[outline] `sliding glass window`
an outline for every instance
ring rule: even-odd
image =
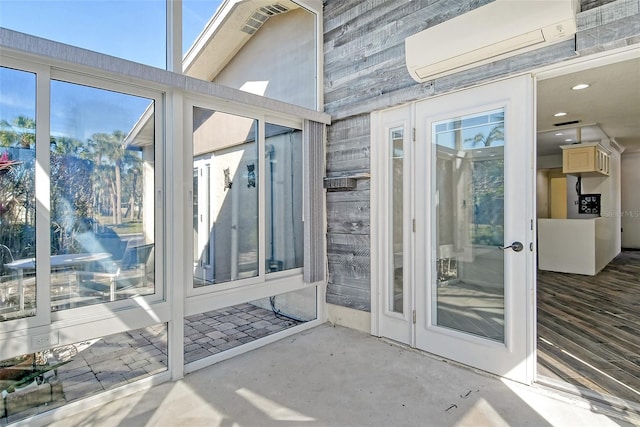
[[[278,272],[303,268],[304,260],[303,199],[303,154],[302,131],[292,127],[264,122],[264,139],[259,138],[259,120],[195,106],[193,111],[193,243],[194,287],[241,280]]]
[[[35,171],[36,164],[35,159],[36,148],[35,139],[36,113],[36,77],[35,73],[0,67],[0,322],[35,315],[36,305],[36,279],[34,269],[26,272],[19,268],[19,259],[31,259],[35,256],[36,224]]]
[[[303,181],[302,170],[302,131],[287,127],[267,123],[265,127],[265,173],[266,213],[266,265],[265,269],[267,273],[303,267],[303,253],[304,243],[302,214],[303,194],[302,187]]]
[[[155,254],[155,120],[156,96],[144,97],[65,81],[42,78],[37,73],[2,67],[0,76],[0,322],[35,316],[46,323],[46,310],[58,311],[95,304],[113,302],[156,293]],[[49,117],[39,118],[38,123],[49,123],[49,136],[36,129],[36,114],[50,112]],[[50,104],[36,109],[37,93],[49,94]],[[50,306],[36,313],[36,301]],[[36,245],[36,225],[40,230]]]
[[[259,192],[257,145],[257,120],[194,106],[193,113],[193,176],[194,258],[194,287],[209,285],[259,276],[258,259],[259,242],[258,203]]]
[[[152,99],[52,79],[51,85],[50,188],[50,209],[51,243],[50,247],[52,311],[152,294],[155,290],[154,277],[154,169],[155,105]],[[32,267],[25,261],[25,269]]]

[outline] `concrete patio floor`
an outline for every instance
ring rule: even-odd
[[[187,375],[183,380],[163,384],[55,422],[51,426],[357,426],[619,426],[633,425],[599,412],[598,408],[579,398],[552,393],[544,389],[501,381],[350,329],[323,325]]]

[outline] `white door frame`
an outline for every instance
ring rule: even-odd
[[[386,285],[392,276],[389,271],[390,257],[389,231],[390,227],[385,213],[390,203],[388,185],[389,178],[387,140],[388,129],[401,122],[396,115],[403,111],[411,121],[410,125],[412,138],[424,144],[424,136],[415,138],[416,129],[420,132],[416,122],[416,102],[407,106],[396,108],[372,114],[372,180],[371,196],[372,202],[372,334],[391,338],[411,346],[416,346],[416,324],[426,324],[426,307],[422,308],[418,302],[419,286],[414,284],[418,277],[431,278],[429,270],[417,259],[430,259],[430,252],[426,247],[421,249],[416,242],[416,232],[410,233],[412,243],[405,267],[409,267],[411,285],[405,290],[410,292],[413,319],[399,318],[398,324],[390,328],[390,318],[387,308]],[[519,274],[524,275],[525,289],[520,289],[516,299],[508,290],[505,299],[507,320],[516,314],[518,319],[516,332],[507,323],[505,334],[508,338],[506,349],[499,350],[500,345],[486,347],[494,356],[501,352],[505,356],[500,363],[506,363],[508,354],[517,351],[520,361],[507,369],[493,369],[492,372],[529,384],[533,382],[535,371],[535,254],[533,246],[535,231],[534,219],[535,203],[534,181],[535,175],[534,142],[534,84],[530,74],[519,77],[526,86],[521,93],[527,93],[525,100],[518,98],[519,102],[526,104],[518,109],[518,113],[527,115],[518,123],[529,123],[517,136],[524,135],[522,152],[526,153],[527,163],[531,165],[528,172],[522,171],[522,178],[526,180],[527,191],[518,197],[526,212],[527,235],[517,236],[505,235],[505,239],[523,240],[526,250],[519,254]],[[411,169],[410,187],[411,214],[405,217],[405,229],[412,229],[417,222],[418,231],[422,230],[428,241],[430,228],[429,217],[417,218],[415,197],[417,185],[412,182],[426,167],[415,162]],[[482,88],[497,84],[493,82],[488,84],[443,95],[429,100],[446,99],[442,97],[479,91],[491,100],[490,93]],[[468,342],[473,342],[477,349],[487,345],[486,340],[471,338]],[[464,363],[474,365],[473,358],[456,358]],[[398,332],[403,324],[409,332],[404,335]],[[409,161],[418,162],[415,150]],[[504,259],[511,260],[511,253]],[[507,278],[511,274],[507,267]],[[443,343],[452,338],[446,337]],[[515,306],[523,311],[517,312]]]
[[[381,253],[384,249],[380,234],[384,221],[380,214],[380,206],[384,205],[385,197],[379,190],[382,179],[377,168],[385,151],[381,150],[384,134],[380,132],[380,125],[381,117],[387,110],[374,112],[371,115],[371,163],[372,167],[371,176],[371,219],[372,231],[371,235],[372,283],[371,308],[371,334],[377,336],[384,336],[381,332],[380,324],[381,320],[380,302],[381,288],[385,276],[380,275],[380,260],[385,259]],[[566,62],[553,64],[537,68],[530,71],[534,78],[534,106],[537,101],[536,84],[538,80],[547,79],[583,70],[640,57],[640,45],[631,45],[583,57],[579,57]],[[535,312],[536,300],[536,290],[535,283],[536,277],[535,264],[526,274],[532,278],[533,288],[529,298],[533,304],[533,308],[527,328],[531,336],[527,341],[532,350],[533,361],[531,369],[532,381],[536,378],[536,341],[537,333]],[[530,196],[535,199],[535,182],[534,180]],[[534,171],[536,167],[535,155],[532,160]],[[534,221],[533,228],[534,236],[536,231],[536,225]],[[534,124],[535,122],[535,108],[534,110]],[[413,341],[409,345],[415,345]]]

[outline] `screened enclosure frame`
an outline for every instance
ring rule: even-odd
[[[73,307],[60,311],[52,311],[51,287],[52,279],[51,235],[48,231],[51,223],[51,179],[50,147],[52,140],[50,129],[51,105],[51,82],[59,82],[84,88],[106,91],[149,99],[158,113],[164,110],[164,94],[159,91],[112,80],[101,76],[90,76],[86,74],[47,65],[46,61],[38,62],[20,59],[18,55],[12,55],[2,50],[0,60],[0,67],[36,74],[35,163],[36,237],[35,258],[35,282],[36,302],[34,315],[0,322],[0,339],[12,339],[12,346],[1,346],[0,359],[4,359],[7,351],[20,353],[31,349],[33,342],[18,340],[23,335],[59,334],[63,329],[70,338],[83,339],[95,332],[85,326],[89,322],[101,325],[101,333],[107,334],[114,329],[108,325],[111,318],[130,318],[126,323],[129,327],[148,326],[148,319],[166,323],[170,318],[170,307],[166,300],[164,281],[164,255],[163,239],[164,209],[163,158],[165,137],[163,133],[162,114],[153,114],[154,128],[152,170],[153,178],[149,189],[153,207],[149,232],[154,245],[156,267],[152,273],[157,284],[152,294],[130,299],[107,301],[93,305]],[[52,341],[63,342],[63,337]]]
[[[42,349],[47,344],[63,345],[162,323],[167,324],[169,341],[168,354],[168,371],[154,376],[150,383],[184,376],[183,343],[184,317],[191,313],[210,310],[300,289],[316,288],[317,319],[292,329],[291,333],[320,324],[325,320],[324,289],[326,272],[324,206],[322,179],[324,168],[324,126],[330,122],[329,115],[211,83],[0,28],[0,66],[38,73],[38,80],[36,100],[37,168],[39,211],[46,210],[49,193],[48,163],[50,136],[49,118],[51,114],[49,89],[51,78],[79,85],[145,97],[154,101],[155,184],[153,194],[155,211],[155,294],[51,313],[47,310],[39,310],[36,317],[0,323],[0,360]],[[186,281],[192,274],[188,257],[190,218],[186,211],[193,173],[185,135],[191,124],[185,121],[184,106],[195,99],[229,113],[258,118],[260,124],[271,123],[303,130],[302,143],[316,154],[310,157],[310,150],[304,149],[305,165],[317,161],[313,167],[304,167],[305,258],[303,267],[273,274],[273,281],[264,274],[258,283],[231,289],[188,296]],[[48,217],[40,212],[39,226],[36,259],[49,258],[49,238],[41,229],[48,230]],[[36,268],[43,290],[48,284],[50,263],[40,261]],[[46,291],[37,294],[37,307],[50,307]],[[36,339],[44,336],[56,339]]]

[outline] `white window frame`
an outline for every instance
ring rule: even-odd
[[[192,128],[194,107],[202,108],[223,113],[249,118],[257,121],[258,145],[258,192],[258,276],[193,288],[193,268],[187,268],[184,273],[185,293],[186,297],[185,314],[187,316],[233,305],[256,299],[307,288],[310,284],[305,284],[303,278],[303,268],[299,268],[271,273],[267,273],[265,268],[266,252],[266,207],[264,182],[265,178],[265,124],[285,126],[304,131],[303,121],[285,117],[266,114],[262,111],[240,108],[227,104],[223,104],[199,97],[186,96],[184,107],[184,131],[183,138],[185,149],[185,182],[191,182],[187,190],[189,202],[185,207],[184,218],[193,218],[193,191],[192,182],[193,160],[193,135]],[[189,240],[185,245],[188,261],[185,265],[191,266],[193,262],[193,250],[192,233],[185,230],[185,236]],[[187,172],[191,177],[191,181],[186,176]]]
[[[36,312],[34,316],[0,322],[0,361],[12,355],[36,351],[41,349],[28,339],[18,338],[42,334],[52,334],[58,338],[56,344],[70,344],[87,339],[140,328],[160,323],[167,323],[170,319],[170,309],[165,293],[164,250],[164,184],[164,133],[163,129],[164,93],[157,91],[108,79],[98,73],[93,76],[48,65],[46,61],[38,62],[0,55],[0,66],[36,74],[36,204],[36,291]],[[155,294],[51,312],[49,287],[51,271],[50,266],[50,234],[41,230],[50,230],[50,146],[50,92],[52,80],[60,81],[147,98],[154,101],[155,138],[154,149],[154,196]],[[12,346],[1,344],[5,340],[12,340]]]

